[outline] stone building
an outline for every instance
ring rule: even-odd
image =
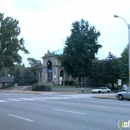
[[[59,84],[60,82],[60,77],[62,77],[62,80],[66,81],[66,80],[68,81],[73,80],[71,76],[68,76],[64,70],[64,67],[62,67],[60,62],[57,58],[56,55],[64,53],[63,52],[62,48],[61,50],[58,50],[51,53],[49,50],[42,58],[43,62],[43,66],[42,67],[37,69],[38,81],[40,83],[52,83]]]

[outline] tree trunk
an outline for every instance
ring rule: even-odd
[[[77,77],[79,78],[79,87],[81,87],[81,77]]]
[[[112,89],[114,89],[114,83],[112,81],[111,86],[112,84]]]

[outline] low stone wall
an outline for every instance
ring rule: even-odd
[[[53,87],[52,86],[51,91],[56,92],[75,92],[82,93],[82,88],[64,88],[66,87],[62,88],[64,87],[59,88],[55,88]],[[90,93],[93,88],[83,88],[83,92],[86,93]]]

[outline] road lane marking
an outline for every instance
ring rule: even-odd
[[[13,117],[17,118],[28,121],[33,122],[34,120],[29,119],[18,116],[10,114],[7,115]]]
[[[41,98],[31,98],[34,100],[45,100],[47,99]]]
[[[130,109],[128,108],[122,108],[110,106],[105,106],[107,105],[102,106],[98,105],[87,104],[83,103],[85,104],[81,103],[82,104],[78,103],[70,102],[56,101],[51,101],[47,102],[49,101],[45,101],[43,102],[52,103],[64,104],[69,105],[80,106],[92,108],[97,108],[95,109],[99,108],[103,109],[107,110],[105,109],[112,110],[118,111],[116,110],[125,111],[129,111],[130,113]]]
[[[27,100],[32,101],[36,99],[28,98],[19,98],[23,100]]]
[[[4,95],[8,95],[6,96],[11,95],[20,95],[18,94],[1,94]]]
[[[13,101],[20,101],[22,100],[14,99],[8,99],[6,100]]]
[[[55,108],[52,110],[59,111],[71,113],[80,114],[85,115],[85,113],[78,112],[74,111],[70,111],[61,109],[57,109]]]
[[[71,99],[69,98],[73,99],[73,98],[69,96],[65,97],[61,96],[56,96],[58,97],[44,97],[36,98],[38,97],[26,98],[22,98],[14,99],[10,99],[0,100],[0,104],[1,103],[12,101],[13,103],[13,101],[15,102],[18,101],[16,102],[21,101],[29,101],[42,100],[43,101],[48,100],[52,100],[65,99]],[[11,94],[6,94],[9,95]],[[16,95],[16,94],[15,93],[15,95]]]
[[[6,102],[8,101],[2,100],[0,100],[0,102]]]

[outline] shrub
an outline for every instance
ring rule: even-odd
[[[35,84],[32,85],[32,90],[35,91],[51,91],[51,90],[50,86],[41,85]]]
[[[74,81],[65,81],[65,85],[73,85]]]
[[[7,85],[3,86],[2,85],[2,89],[4,89],[9,88],[14,86],[14,83],[8,83]]]

